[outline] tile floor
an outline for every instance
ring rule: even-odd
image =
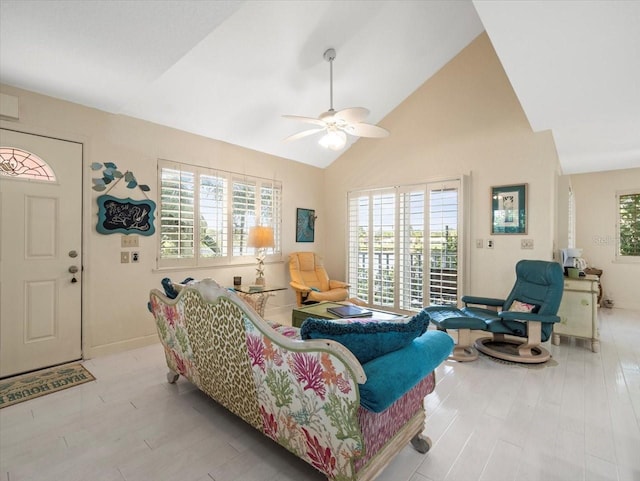
[[[455,480],[640,481],[640,312],[617,309],[601,309],[601,353],[592,353],[584,341],[563,339],[560,346],[548,346],[554,356],[545,367],[527,367],[501,364],[483,356],[473,363],[446,362],[439,366],[436,391],[426,398],[427,422],[425,432],[433,439],[433,450],[422,456],[407,445],[376,481],[451,481]],[[96,376],[97,381],[0,410],[0,481],[38,480],[57,481],[316,481],[324,479],[319,473],[221,408],[182,379],[174,385],[168,385],[162,349],[158,345],[86,361],[85,366]],[[288,318],[290,311],[266,316],[275,320]]]

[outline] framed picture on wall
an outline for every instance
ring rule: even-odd
[[[527,184],[510,185],[491,187],[491,234],[527,234]]]
[[[316,221],[315,210],[310,209],[297,208],[296,219],[296,242],[314,242],[315,226],[315,219]]]

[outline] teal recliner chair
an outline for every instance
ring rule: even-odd
[[[507,299],[501,299],[466,296],[461,297],[466,307],[460,308],[448,306],[431,306],[425,309],[434,324],[441,330],[447,331],[453,329],[458,331],[458,342],[450,358],[459,361],[471,361],[479,357],[476,349],[493,357],[509,361],[525,363],[545,363],[550,357],[549,351],[539,345],[551,336],[554,324],[560,320],[557,312],[562,298],[564,282],[562,269],[559,263],[535,260],[520,260],[516,266],[516,281]],[[491,332],[492,336],[476,339],[475,348],[471,344],[471,330],[481,330]],[[525,341],[514,339],[514,337],[527,339]]]

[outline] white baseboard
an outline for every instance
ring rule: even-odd
[[[154,344],[159,343],[159,339],[157,333],[154,334],[136,338],[98,346],[84,347],[83,352],[83,359],[89,359],[122,352],[134,349],[148,346]]]

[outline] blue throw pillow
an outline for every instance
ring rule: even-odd
[[[425,310],[409,319],[400,317],[397,321],[377,321],[373,318],[341,319],[326,319],[308,318],[302,323],[300,334],[302,339],[328,339],[336,341],[348,348],[362,364],[385,354],[403,348],[409,344],[417,337],[422,335],[427,329],[429,322],[429,317]]]

